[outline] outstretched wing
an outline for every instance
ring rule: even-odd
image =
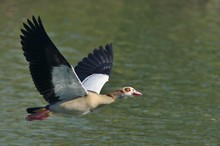
[[[109,76],[110,76],[113,64],[113,49],[112,44],[107,44],[104,48],[101,46],[97,49],[96,49],[81,61],[78,64],[75,68],[76,73],[86,89],[93,92],[100,93],[101,90],[105,83],[109,80]]]
[[[27,20],[27,24],[23,23],[25,29],[21,29],[22,35],[20,36],[21,40],[22,48],[24,52],[24,55],[29,63],[30,72],[35,85],[37,89],[47,102],[52,103],[57,101],[75,98],[86,95],[87,93],[86,89],[83,86],[72,67],[66,60],[58,50],[50,39],[45,30],[42,23],[42,22],[39,16],[37,20],[33,15],[32,19],[32,23],[28,18]]]

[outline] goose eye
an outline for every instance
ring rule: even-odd
[[[127,92],[130,92],[132,90],[129,88],[125,88],[126,93]]]

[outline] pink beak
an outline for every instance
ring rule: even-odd
[[[135,91],[133,93],[134,96],[141,96],[143,94],[141,92]]]

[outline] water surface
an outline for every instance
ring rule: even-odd
[[[220,21],[219,17],[220,9],[220,2],[216,0],[191,0],[187,1],[181,0],[159,0],[155,1],[149,0],[128,1],[124,0],[100,1],[73,1],[69,0],[63,1],[56,0],[52,1],[9,1],[0,1],[1,22],[0,27],[0,77],[1,81],[0,86],[1,97],[0,102],[1,109],[0,138],[1,145],[111,145],[219,145],[220,125],[220,95],[219,91],[220,81],[220,45],[219,41],[220,35]],[[73,66],[96,47],[112,42],[114,46],[115,61],[111,79],[105,86],[102,92],[105,93],[123,86],[131,85],[143,93],[143,97],[122,100],[102,108],[85,116],[54,116],[47,120],[39,122],[28,122],[24,120],[26,115],[25,108],[35,106],[42,106],[47,104],[36,90],[29,74],[28,65],[22,54],[19,36],[22,23],[33,15],[40,16],[49,35],[59,49]]]

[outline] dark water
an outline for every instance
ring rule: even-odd
[[[16,1],[0,1],[1,22],[0,27],[0,90],[1,94],[0,101],[1,112],[0,117],[0,145],[87,145],[206,145],[211,146],[220,145],[220,95],[219,91],[220,83],[220,14],[220,1],[216,0],[141,0],[133,1],[129,0],[95,1],[73,1],[69,0],[63,1],[30,1],[26,0]],[[115,60],[113,72],[109,83],[105,85],[103,92],[107,92],[123,86],[131,85],[145,94],[139,98],[127,99],[102,108],[88,115],[68,117],[64,116],[54,116],[47,120],[39,122],[28,122],[24,120],[26,107],[46,105],[46,103],[36,90],[29,75],[28,66],[22,54],[19,36],[22,23],[33,15],[40,15],[48,33],[56,45],[73,66],[83,57],[100,45],[112,42],[115,49]]]

